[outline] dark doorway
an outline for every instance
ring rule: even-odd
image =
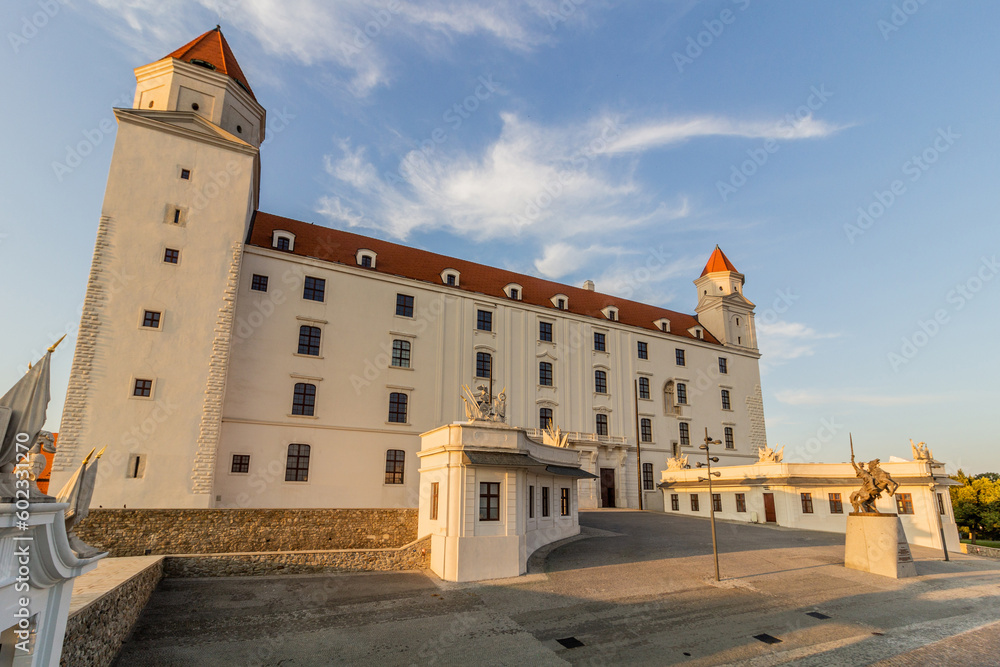
[[[765,511],[765,521],[771,523],[776,523],[776,515],[775,510],[774,497],[772,493],[764,493],[763,495]]]
[[[601,492],[601,506],[607,508],[615,508],[615,470],[608,468],[600,468]]]

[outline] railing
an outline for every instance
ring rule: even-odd
[[[624,436],[605,436],[594,433],[576,432],[571,432],[563,431],[562,433],[567,436],[570,442],[592,442],[601,444],[620,445],[627,445],[627,438]],[[541,440],[544,436],[544,430],[535,428],[526,429],[527,435],[532,438]]]

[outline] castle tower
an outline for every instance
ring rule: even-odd
[[[91,447],[107,446],[93,500],[93,507],[211,507],[216,451],[219,435],[242,250],[259,196],[259,145],[264,140],[265,115],[218,26],[160,60],[136,69],[137,88],[132,109],[114,109],[118,127],[52,474],[52,488],[58,490]]]
[[[723,345],[753,349],[757,349],[753,310],[756,306],[743,295],[744,275],[739,273],[717,244],[699,279],[694,281],[698,291],[698,303],[696,310],[699,322],[713,334]]]

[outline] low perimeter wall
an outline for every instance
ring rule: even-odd
[[[991,558],[1000,559],[1000,549],[996,548],[982,546],[962,543],[961,548],[963,552],[972,555],[976,555]]]
[[[68,617],[60,663],[61,667],[105,667],[111,665],[135,624],[163,575],[165,559],[160,559],[151,565]]]
[[[164,576],[186,578],[204,577],[265,576],[284,574],[300,574],[359,571],[394,571],[429,568],[431,541],[429,536],[398,548],[385,549],[247,553],[203,554],[176,555],[165,558]]]
[[[76,528],[77,535],[87,543],[110,552],[114,557],[169,554],[209,554],[290,551],[321,551],[355,549],[379,549],[400,547],[417,540],[418,509],[91,509],[88,518]]]

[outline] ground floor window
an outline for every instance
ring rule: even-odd
[[[829,493],[830,514],[842,514],[843,510],[842,497],[840,493]]]
[[[896,493],[897,505],[898,514],[914,514],[914,510],[912,500],[912,494],[908,493]]]
[[[692,511],[699,511],[699,499],[698,494],[690,494],[690,502]]]
[[[643,463],[643,486],[644,490],[654,490],[653,463]]]
[[[712,499],[713,511],[718,512],[722,512],[722,507],[721,494],[712,493]]]
[[[561,512],[561,516],[570,516],[570,489],[566,487],[562,487],[560,496]]]
[[[746,512],[746,498],[745,494],[741,493],[735,494],[736,508],[736,512]]]
[[[801,493],[800,495],[802,507],[802,511],[804,514],[809,513],[813,513],[813,504],[812,500],[811,493]]]
[[[308,481],[308,474],[310,454],[310,445],[304,444],[290,444],[287,449],[287,453],[285,477],[285,481],[289,481],[304,482]]]
[[[396,450],[387,450],[386,459],[384,484],[403,484],[404,469],[405,463],[405,452],[402,450]]]
[[[671,509],[674,511],[679,511],[679,494],[671,494]]]
[[[550,515],[549,494],[549,487],[542,487],[541,490],[542,513],[542,517],[547,517]]]
[[[480,508],[479,517],[480,521],[499,521],[500,496],[499,495],[500,484],[497,482],[480,482]]]

